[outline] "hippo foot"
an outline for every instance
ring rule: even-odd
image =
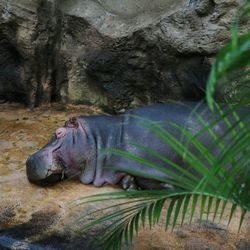
[[[162,188],[169,190],[174,190],[177,189],[173,186],[169,184],[165,183],[161,183],[160,186]]]
[[[137,185],[135,181],[135,178],[133,176],[129,175],[125,175],[122,179],[121,182],[122,188],[127,191],[131,191],[140,190],[140,189]]]

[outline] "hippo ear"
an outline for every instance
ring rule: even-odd
[[[79,124],[76,117],[70,117],[69,119],[65,124],[66,127],[74,128],[78,128],[79,126]]]
[[[83,132],[87,134],[87,130],[85,126],[80,122],[78,121],[76,117],[73,117],[69,118],[69,120],[65,123],[65,127],[75,128],[79,128],[79,129],[83,130]]]

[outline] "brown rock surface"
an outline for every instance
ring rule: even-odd
[[[57,128],[63,125],[65,120],[70,116],[81,114],[88,115],[100,113],[99,109],[82,106],[68,106],[64,108],[57,105],[50,107],[42,107],[32,112],[17,105],[1,104],[0,109],[0,206],[0,248],[15,249],[45,249],[79,249],[102,249],[89,244],[92,235],[101,234],[102,228],[97,229],[89,234],[83,234],[77,230],[80,226],[72,222],[74,217],[81,211],[85,213],[101,205],[95,204],[88,204],[82,207],[70,208],[69,202],[81,197],[102,192],[116,191],[117,188],[108,186],[100,188],[96,188],[91,185],[83,185],[77,180],[68,180],[53,186],[41,187],[29,183],[26,177],[25,168],[25,161],[28,156],[46,143]],[[237,235],[237,228],[239,216],[239,211],[228,229],[225,227],[228,214],[226,210],[225,220],[220,224],[207,223],[188,225],[164,232],[164,218],[160,221],[159,225],[151,230],[147,227],[139,232],[139,236],[134,239],[133,245],[125,249],[143,250],[190,249],[222,249],[226,250],[245,249],[249,246],[250,224],[249,218],[244,224],[241,233]],[[199,248],[200,245],[206,246],[209,248]]]

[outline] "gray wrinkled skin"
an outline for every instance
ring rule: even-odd
[[[170,169],[169,165],[149,154],[144,150],[134,146],[133,143],[149,148],[186,168],[189,167],[183,161],[180,155],[178,155],[165,143],[160,138],[145,127],[146,119],[155,122],[169,132],[177,139],[183,143],[188,143],[183,138],[180,132],[171,125],[173,123],[184,126],[194,135],[198,133],[204,125],[199,120],[197,115],[193,114],[193,110],[197,104],[195,103],[172,103],[168,104],[159,104],[141,108],[130,111],[122,115],[112,116],[82,116],[71,119],[65,123],[65,127],[60,129],[66,133],[53,138],[51,142],[29,157],[26,163],[27,175],[30,182],[41,183],[48,181],[54,182],[60,180],[64,175],[67,177],[79,176],[80,181],[85,184],[93,183],[96,186],[101,186],[105,184],[116,184],[120,183],[123,188],[130,190],[140,187],[144,189],[167,188],[173,187],[155,181],[139,177],[131,178],[126,175],[127,170],[132,170],[165,178],[169,177],[156,170],[122,157],[109,154],[105,154],[101,151],[106,148],[112,148],[121,149]],[[208,122],[210,122],[218,115],[210,112],[205,105],[201,104],[196,112]],[[201,143],[206,147],[215,142],[207,132],[200,139]],[[226,124],[222,122],[214,126],[213,130],[216,135],[220,135],[226,130]],[[219,148],[215,147],[212,153],[217,156],[220,152]],[[110,165],[117,169],[109,169]],[[229,136],[224,140],[230,140]],[[190,145],[190,149],[196,152]],[[229,117],[232,122],[234,118]]]

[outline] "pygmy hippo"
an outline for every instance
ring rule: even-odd
[[[185,168],[188,167],[183,160],[181,155],[178,154],[158,136],[148,128],[148,124],[153,122],[172,134],[172,136],[183,143],[188,143],[174,124],[185,127],[193,135],[197,134],[204,126],[201,117],[209,123],[217,116],[211,112],[205,104],[200,105],[196,111],[199,115],[195,115],[193,111],[197,103],[170,103],[168,104],[158,104],[140,108],[129,111],[122,115],[110,116],[105,115],[73,117],[66,122],[65,126],[57,129],[55,135],[48,144],[28,158],[26,164],[27,176],[30,182],[38,183],[59,181],[64,176],[68,177],[79,176],[80,181],[85,184],[93,183],[96,186],[101,186],[105,184],[120,184],[125,189],[134,188],[136,185],[142,188],[150,189],[163,187],[167,186],[162,182],[157,182],[146,178],[138,177],[136,173],[152,174],[161,178],[168,178],[168,176],[142,162],[137,162],[132,159],[120,155],[103,153],[102,149],[112,148],[123,150],[147,161],[148,160],[165,168],[170,169],[170,165],[150,153],[146,148],[152,150]],[[208,133],[202,136],[200,140],[205,147],[209,147],[214,141],[213,137]],[[222,134],[226,126],[225,122],[220,122],[213,128],[213,132],[217,135]],[[128,178],[127,171],[132,169],[134,177]],[[213,154],[219,154],[220,149],[215,147]]]

